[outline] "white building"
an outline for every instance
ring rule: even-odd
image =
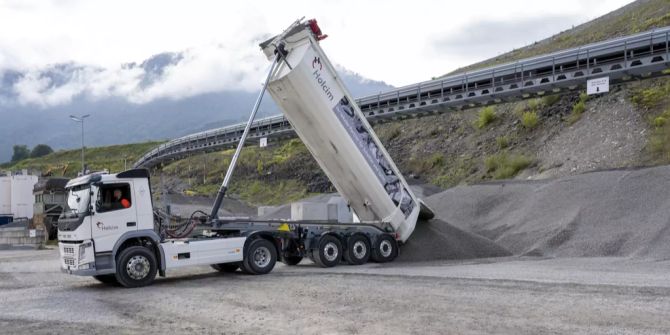
[[[9,173],[4,176],[0,176],[0,215],[4,216],[11,215],[15,218],[21,218],[25,217],[31,219],[34,213],[34,204],[35,200],[33,194],[33,189],[38,180],[38,176],[29,175],[25,169],[21,174],[13,175]]]

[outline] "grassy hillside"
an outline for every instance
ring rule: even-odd
[[[239,159],[229,193],[253,205],[276,205],[303,198],[313,193],[332,192],[330,184],[316,164],[304,145],[297,139],[280,142],[265,148],[249,146],[244,149]],[[168,187],[174,192],[196,195],[212,196],[216,194],[225,174],[234,150],[197,155],[169,164],[163,168],[162,173],[170,178]],[[160,179],[154,178],[155,182]]]
[[[458,69],[448,74],[452,74],[480,69],[557,51],[576,47],[587,44],[649,30],[658,27],[670,26],[670,0],[639,0],[601,17],[560,33],[528,46],[514,50],[496,57]]]
[[[145,153],[162,142],[145,142],[141,143],[100,147],[86,148],[85,153],[85,160],[90,170],[100,170],[107,169],[111,172],[118,172],[124,169],[124,159],[128,168],[131,168],[134,162]],[[57,176],[74,177],[81,168],[81,149],[75,149],[73,150],[61,150],[39,158],[33,158],[27,159],[14,163],[7,163],[0,166],[3,170],[12,170],[29,169],[44,174],[51,170],[52,176]]]

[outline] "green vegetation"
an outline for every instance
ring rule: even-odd
[[[524,102],[520,103],[516,105],[513,112],[520,120],[523,127],[527,129],[531,129],[537,126],[539,122],[539,111],[544,108],[550,106],[560,100],[555,98],[557,96],[546,96],[542,98],[531,99]]]
[[[539,121],[539,116],[538,118],[537,112],[531,111],[530,111],[522,113],[521,122],[524,127],[528,129],[532,129],[533,128],[537,125]]]
[[[448,166],[444,166],[437,174],[436,176],[430,179],[430,182],[443,188],[449,188],[455,186],[471,177],[475,170],[474,167],[475,163],[471,156],[467,155],[463,155],[454,159],[450,159]]]
[[[638,89],[634,90],[631,97],[631,101],[640,107],[647,109],[652,109],[658,106],[663,102],[667,100],[670,94],[670,80],[664,80],[655,84],[646,88]]]
[[[545,96],[541,99],[542,103],[543,106],[548,107],[549,107],[560,101],[561,95],[557,94],[553,94],[555,95],[549,95]]]
[[[670,123],[668,123],[668,119],[670,119],[670,107],[656,117],[650,117],[650,121],[653,127],[648,142],[648,150],[651,155],[651,158],[654,163],[661,164],[670,164]]]
[[[87,148],[85,152],[85,156],[86,162],[91,170],[100,170],[107,169],[111,172],[117,172],[122,171],[125,167],[131,168],[133,164],[138,159],[144,154],[162,142],[145,142],[143,143]],[[81,149],[75,149],[73,150],[62,150],[48,154],[44,156],[36,158],[28,158],[15,162],[3,164],[1,168],[10,170],[31,169],[42,172],[44,174],[50,173],[55,176],[74,177],[81,168]]]
[[[422,175],[426,173],[430,172],[434,169],[442,168],[446,163],[444,155],[440,153],[435,153],[429,156],[417,158],[415,157],[411,158],[408,163],[410,169],[413,173]]]
[[[29,157],[30,155],[30,151],[26,145],[14,145],[13,148],[13,154],[11,160],[11,162],[17,162],[25,159]]]
[[[586,93],[581,93],[578,101],[573,107],[572,112],[568,119],[569,124],[573,124],[579,120],[586,109],[586,102],[588,99],[588,97]]]
[[[495,108],[493,106],[489,106],[480,110],[478,117],[478,118],[475,122],[475,126],[480,129],[482,129],[495,120],[496,118]]]
[[[240,155],[233,180],[230,186],[230,194],[248,203],[255,205],[277,205],[300,199],[310,195],[308,184],[313,177],[323,175],[312,159],[307,149],[299,139],[292,139],[264,148],[256,146],[247,146]],[[177,177],[185,183],[186,188],[183,192],[190,195],[215,196],[235,150],[231,150],[196,155],[174,162],[163,167],[163,171],[165,175]]]
[[[508,136],[500,136],[496,138],[496,143],[499,149],[504,149],[508,147],[509,145],[509,140]]]
[[[39,144],[34,147],[30,153],[30,157],[33,158],[37,158],[45,156],[51,153],[53,153],[53,149],[49,146],[45,144]]]
[[[533,160],[523,155],[515,154],[509,154],[504,152],[502,153],[496,154],[489,156],[484,159],[484,164],[486,168],[486,172],[495,179],[507,179],[514,176],[524,169],[531,165],[532,161]]]

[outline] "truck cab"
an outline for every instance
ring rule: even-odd
[[[62,271],[73,275],[92,276],[105,283],[119,283],[127,287],[143,286],[152,282],[157,273],[164,277],[166,269],[192,265],[210,264],[221,270],[235,270],[241,265],[245,253],[255,254],[259,245],[265,248],[266,256],[260,266],[248,265],[251,273],[260,274],[271,271],[276,259],[276,245],[266,243],[246,243],[249,235],[238,231],[225,235],[185,238],[161,238],[160,225],[154,218],[148,169],[135,169],[116,174],[94,173],[76,178],[66,184],[67,199],[65,208],[59,220],[58,236]]]
[[[73,179],[66,184],[66,201],[65,208],[59,220],[58,238],[62,269],[68,273],[84,275],[103,275],[115,273],[115,257],[126,242],[149,247],[160,254],[160,238],[154,228],[153,210],[148,171],[143,169],[135,169],[116,174],[94,173]],[[126,206],[121,204],[120,199],[126,200]],[[121,195],[121,199],[115,197],[115,193]]]

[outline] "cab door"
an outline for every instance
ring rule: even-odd
[[[137,208],[133,190],[134,188],[133,181],[115,181],[111,183],[107,183],[99,184],[93,198],[94,204],[94,213],[91,226],[96,252],[100,252],[111,251],[121,235],[128,232],[137,230]],[[115,192],[121,192],[121,201],[114,196]]]

